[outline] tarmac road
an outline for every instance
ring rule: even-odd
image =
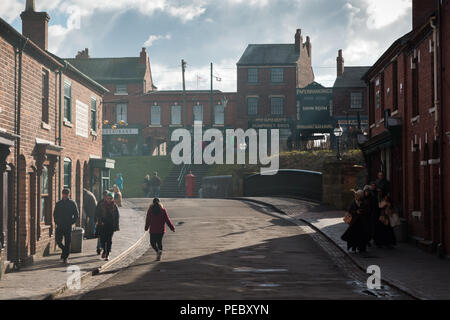
[[[316,299],[377,299],[362,292],[363,288],[355,284],[333,261],[330,257],[308,234],[311,230],[291,223],[263,212],[258,207],[240,201],[230,200],[190,199],[162,199],[163,203],[176,227],[176,232],[172,233],[168,227],[163,241],[164,251],[161,262],[155,261],[156,255],[151,248],[137,260],[83,296],[82,299],[100,299],[203,300],[255,300],[266,299],[281,300]],[[139,210],[146,210],[150,199],[127,199]]]

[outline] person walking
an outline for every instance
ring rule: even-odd
[[[150,232],[150,243],[152,247],[155,251],[157,255],[156,261],[160,261],[163,249],[162,240],[166,230],[166,223],[172,231],[175,232],[175,228],[170,219],[168,215],[166,210],[158,198],[155,198],[149,208],[147,212],[145,230]]]
[[[114,201],[118,207],[122,207],[122,194],[120,190],[117,185],[114,185],[113,187],[114,197]]]
[[[390,184],[389,182],[385,177],[384,173],[381,170],[377,175],[377,179],[375,182],[376,187],[378,190],[378,192],[381,192],[381,199],[378,200],[381,202],[387,194],[388,195],[390,196]]]
[[[83,211],[86,218],[85,221],[84,226],[86,231],[85,235],[87,239],[89,239],[94,238],[95,222],[95,212],[97,204],[97,201],[95,195],[87,189],[83,189]]]
[[[79,213],[77,205],[74,201],[69,198],[70,194],[70,190],[66,188],[62,190],[62,199],[56,203],[54,211],[54,221],[56,226],[55,237],[56,242],[59,248],[62,250],[61,259],[67,265],[70,251],[71,239],[72,225],[77,221],[79,217]],[[64,237],[64,245],[62,241]]]
[[[117,177],[114,183],[118,187],[120,191],[123,191],[124,186],[123,185],[123,177],[121,173],[119,173],[118,172]]]
[[[152,179],[150,180],[151,188],[152,186],[153,196],[155,198],[159,198],[160,194],[161,179],[160,178],[157,173],[158,172],[154,172]]]
[[[364,198],[364,190],[359,190],[355,193],[355,197],[350,206],[348,210],[348,214],[352,217],[348,223],[349,227],[341,237],[341,239],[347,242],[347,249],[354,252],[357,250],[361,253],[366,252],[366,248],[370,238],[370,232],[368,226],[368,205]]]
[[[142,184],[142,189],[144,192],[146,198],[148,198],[150,197],[151,183],[150,175],[148,174],[147,174],[144,179],[143,186]]]
[[[103,203],[97,207],[96,216],[98,232],[103,250],[102,257],[105,261],[109,261],[109,255],[111,251],[112,243],[112,239],[114,232],[119,231],[119,211],[117,206],[114,202],[112,193],[108,192]]]
[[[394,232],[392,223],[391,221],[394,214],[392,206],[392,202],[389,196],[385,196],[384,201],[380,202],[379,206],[381,209],[381,213],[378,221],[375,227],[374,241],[376,245],[380,248],[384,246],[388,248],[392,248],[392,246],[396,245],[396,240]]]
[[[94,215],[94,226],[95,224],[94,230],[95,228],[94,234],[97,239],[97,250],[96,248],[97,255],[100,255],[103,249],[99,234],[99,231],[97,217],[97,212],[102,209],[101,208],[105,202],[108,194],[109,192],[108,190],[104,190],[102,194],[102,200],[99,201],[96,207]]]

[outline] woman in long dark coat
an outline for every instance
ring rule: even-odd
[[[96,214],[96,218],[98,233],[103,250],[102,256],[107,262],[109,259],[109,255],[111,251],[112,243],[112,238],[115,231],[119,231],[119,211],[117,206],[114,202],[113,198],[113,194],[109,192],[106,197],[103,203],[97,207]]]
[[[369,207],[368,203],[364,199],[364,193],[362,190],[358,190],[355,194],[355,198],[352,202],[348,210],[352,218],[348,228],[342,236],[341,239],[347,242],[347,249],[354,252],[357,250],[362,253],[366,252],[366,248],[368,243],[370,239],[369,216]]]
[[[375,227],[374,242],[379,247],[385,246],[389,248],[396,244],[396,240],[394,232],[390,222],[390,217],[393,213],[392,208],[392,202],[389,196],[385,196],[384,201],[380,203],[381,212],[380,217]]]

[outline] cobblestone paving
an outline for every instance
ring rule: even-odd
[[[351,253],[347,255],[365,271],[369,265],[380,265],[382,279],[420,299],[450,299],[450,260],[441,260],[407,243],[399,243],[394,250],[381,249],[374,247],[369,248],[367,254],[363,255]],[[298,221],[301,220],[311,224],[322,232],[343,250],[346,251],[346,243],[340,239],[347,226],[342,220],[345,212],[330,209],[320,205],[289,198],[257,197],[248,199],[268,204],[280,210],[290,217]]]

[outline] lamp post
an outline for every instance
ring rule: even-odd
[[[335,128],[333,132],[334,134],[337,138],[337,159],[341,160],[341,158],[339,146],[340,142],[340,138],[343,134],[343,130],[340,126],[339,123],[336,128]]]

